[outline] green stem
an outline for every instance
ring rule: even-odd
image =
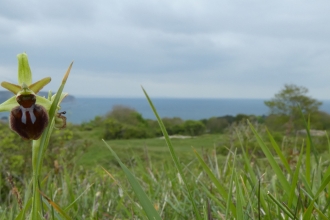
[[[34,140],[32,143],[32,159],[33,179],[33,195],[32,210],[31,214],[30,219],[41,219],[39,214],[38,213],[40,210],[41,212],[41,203],[40,194],[38,188],[38,184],[40,172],[40,168],[38,166],[38,157],[40,149],[40,139],[38,140]]]

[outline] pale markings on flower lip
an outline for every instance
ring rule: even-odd
[[[32,124],[34,124],[34,123],[36,120],[36,118],[33,111],[35,107],[34,103],[30,108],[25,108],[22,106],[20,106],[20,108],[22,112],[22,117],[21,122],[25,124],[26,124],[26,112],[29,112]]]

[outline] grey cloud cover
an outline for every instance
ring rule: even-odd
[[[76,60],[66,90],[74,95],[81,96],[142,97],[141,84],[145,87],[151,97],[260,98],[270,98],[288,82],[308,87],[313,97],[320,99],[329,99],[330,89],[329,85],[330,75],[330,30],[328,26],[330,19],[330,2],[289,1],[266,2],[257,0],[253,1],[156,1],[152,0],[132,1],[43,1],[37,0],[28,2],[4,0],[0,5],[0,80],[15,82],[17,69],[16,55],[24,51],[28,53],[35,80],[48,75],[54,80],[47,89],[56,90],[61,78],[70,62]]]

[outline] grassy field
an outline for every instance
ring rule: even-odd
[[[146,219],[151,216],[157,216],[151,219],[330,219],[330,200],[328,196],[330,177],[329,152],[314,156],[312,138],[304,138],[288,140],[279,145],[263,131],[256,131],[252,125],[233,128],[234,133],[205,135],[192,138],[171,140],[175,156],[179,159],[179,167],[175,164],[166,140],[160,138],[125,140],[113,140],[105,142],[116,152],[120,159],[119,161],[93,131],[85,131],[79,134],[83,139],[65,143],[61,151],[56,157],[57,165],[46,164],[43,169],[40,187],[44,197],[43,219]],[[3,202],[0,208],[0,219],[24,219],[25,214],[19,211],[19,205],[13,193],[9,200]],[[20,189],[23,206],[28,210],[31,191],[31,182],[27,178],[25,185]],[[130,170],[136,182],[131,180],[126,168]],[[229,151],[221,151],[228,147]],[[233,145],[234,141],[240,145]]]
[[[107,142],[117,153],[124,161],[133,157],[144,157],[146,153],[155,161],[172,161],[171,157],[164,139],[158,138],[153,138],[151,139],[144,139],[122,140],[112,140]],[[180,159],[187,162],[194,159],[193,148],[201,152],[202,151],[209,152],[215,149],[215,148],[223,145],[226,137],[224,135],[216,134],[211,135],[206,135],[184,139],[173,138],[172,142]],[[106,164],[110,160],[114,159],[110,152],[101,140],[90,140],[92,143],[92,147],[89,147],[87,152],[77,161],[79,165],[90,166]]]
[[[81,130],[68,126],[73,131],[72,140],[65,141],[65,132],[56,134],[51,144],[58,143],[47,150],[38,185],[43,206],[37,213],[43,219],[217,219],[330,219],[330,199],[328,195],[330,188],[330,170],[329,153],[330,145],[322,139],[314,137],[284,137],[283,141],[275,140],[265,127],[259,124],[241,123],[232,127],[224,134],[208,134],[185,139],[171,139],[157,138],[101,141],[99,129]],[[8,194],[7,200],[0,203],[0,219],[26,219],[31,208],[32,182],[30,177],[25,177],[18,189],[11,185],[12,190],[2,188],[1,192]],[[323,154],[318,154],[315,149],[323,149]],[[20,194],[17,199],[17,189]]]

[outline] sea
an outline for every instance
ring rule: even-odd
[[[168,117],[179,117],[185,120],[191,119],[194,120],[206,119],[212,117],[218,117],[228,115],[236,116],[237,114],[258,115],[269,115],[269,108],[264,103],[265,100],[261,99],[211,99],[189,98],[152,98],[152,101],[157,111],[161,118]],[[83,122],[88,122],[98,116],[103,116],[112,110],[113,106],[120,105],[135,109],[137,112],[141,113],[144,118],[149,119],[156,119],[146,98],[76,98],[71,102],[62,103],[62,110],[66,112],[67,121],[75,124],[79,124]],[[320,110],[330,114],[330,100],[324,100]]]
[[[218,117],[228,115],[236,116],[237,114],[258,115],[269,115],[269,108],[264,103],[265,100],[261,99],[225,99],[227,98],[215,99],[187,98],[152,98],[153,103],[157,110],[161,118],[168,117],[179,117],[185,120],[191,119],[194,120],[206,119],[212,117]],[[127,107],[137,110],[145,119],[156,119],[146,98],[93,98],[75,97],[61,104],[61,111],[66,111],[67,122],[78,124],[92,120],[97,116],[103,116],[112,110],[113,107],[118,105]],[[319,100],[323,102],[323,104],[319,109],[330,114],[330,100]],[[7,116],[8,118],[8,113],[0,113],[0,117]]]

